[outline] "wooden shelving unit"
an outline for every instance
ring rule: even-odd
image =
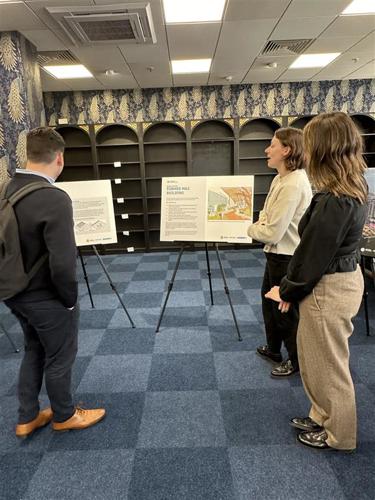
[[[254,175],[254,220],[257,220],[259,212],[262,208],[275,172],[267,166],[265,151],[275,132],[281,125],[302,128],[311,120],[312,116],[274,118],[270,117],[224,120],[217,119],[178,123],[164,122],[149,124],[110,124],[102,126],[90,126],[65,125],[56,128],[66,141],[65,168],[59,180],[68,181],[107,179],[111,181],[118,239],[118,244],[108,246],[105,250],[109,252],[125,252],[130,247],[140,251],[171,249],[178,246],[172,242],[160,242],[161,184],[162,177],[224,175]],[[365,158],[369,168],[375,168],[375,117],[364,114],[353,114],[352,118],[360,131],[365,145]],[[120,162],[120,166],[114,166],[114,162]]]

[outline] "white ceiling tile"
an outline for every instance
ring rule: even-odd
[[[342,55],[329,65],[321,70],[316,71],[314,77],[324,79],[340,79],[344,78],[347,74],[357,70],[364,65],[371,61],[374,56],[373,54],[368,55],[360,53],[350,53],[348,52]],[[356,63],[355,58],[359,58]]]
[[[372,61],[352,73],[349,74],[345,76],[345,78],[354,79],[359,78],[357,79],[375,78],[375,59],[372,60]]]
[[[228,6],[224,20],[225,21],[236,21],[262,19],[273,19],[281,16],[289,4],[290,0],[229,0]]]
[[[324,16],[332,16],[339,15],[347,6],[350,0],[293,0],[293,1],[288,8],[284,14],[284,18],[288,19],[292,19],[314,17],[319,13],[324,13]]]
[[[357,44],[350,48],[348,52],[360,52],[364,53],[375,54],[375,31],[374,31],[368,35],[364,38],[360,40]]]
[[[138,86],[136,81],[131,73],[127,74],[120,74],[111,76],[101,75],[96,75],[96,79],[103,87],[107,89],[111,89],[134,88]]]
[[[358,37],[334,37],[330,38],[320,37],[304,52],[306,53],[313,53],[344,52],[357,43],[361,38],[357,36]]]
[[[102,90],[104,87],[99,81],[94,78],[84,78],[80,79],[68,79],[63,81],[73,90]]]
[[[248,69],[254,59],[259,53],[265,44],[268,37],[277,22],[277,19],[266,19],[268,20],[250,21],[242,21],[224,22],[212,67],[212,72],[219,73],[219,68],[223,68],[227,71],[231,69],[234,71],[236,67],[242,71]]]
[[[44,29],[42,30],[20,30],[23,35],[30,41],[34,44],[38,51],[46,51],[65,50],[67,46],[48,29]]]
[[[281,20],[273,32],[271,38],[273,40],[312,38],[318,37],[323,30],[334,20],[334,16],[328,17],[314,17],[290,19],[281,19]]]
[[[285,56],[281,57],[258,57],[254,62],[248,73],[244,76],[243,83],[258,82],[262,81],[267,82],[275,81],[281,75],[285,72],[296,58],[296,56]],[[266,67],[267,63],[277,62],[277,68],[270,68]]]
[[[65,81],[59,80],[55,78],[54,78],[45,72],[46,71],[41,70],[40,72],[42,88],[44,92],[52,91],[50,92],[59,91],[68,91],[72,88],[68,86]]]
[[[33,12],[28,6],[21,2],[16,2],[14,3],[0,3],[0,31],[16,30],[19,31],[23,30],[40,29],[46,28],[42,22]]]
[[[168,59],[163,60],[155,61],[150,60],[145,63],[129,63],[130,70],[134,76],[140,87],[144,88],[155,87],[163,86],[161,82],[168,83],[164,86],[168,86],[172,85],[172,79],[170,71],[170,65]],[[151,71],[148,70],[147,67],[151,67],[155,68]]]
[[[214,53],[221,26],[221,23],[204,23],[200,24],[167,25],[167,33],[170,56],[171,60],[178,59],[212,58]]]
[[[205,85],[207,84],[208,76],[208,74],[201,74],[197,75],[175,75],[173,78],[174,82],[174,86],[186,86]]]
[[[121,52],[117,46],[109,45],[105,46],[83,47],[70,49],[71,51],[81,63],[85,65],[93,72],[103,72],[107,69],[112,69],[117,72],[124,73],[129,73],[127,65]]]
[[[337,18],[324,32],[323,36],[326,37],[351,36],[356,36],[360,37],[366,35],[375,29],[375,15],[365,15],[361,16],[342,16]]]
[[[240,84],[242,81],[243,77],[243,73],[242,71],[240,75],[235,75],[229,74],[225,76],[224,74],[220,74],[210,73],[209,79],[208,82],[209,85],[233,85]],[[231,76],[232,78],[230,81],[226,80],[226,76]]]
[[[304,81],[309,79],[315,75],[318,69],[314,68],[302,68],[300,69],[288,69],[279,77],[277,81]]]

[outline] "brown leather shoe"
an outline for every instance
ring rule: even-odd
[[[87,428],[97,423],[104,418],[105,414],[105,409],[85,409],[77,407],[75,412],[72,417],[67,420],[63,422],[53,422],[52,424],[53,430],[61,432],[65,431],[74,430],[78,430]]]
[[[18,424],[16,427],[16,436],[23,439],[31,435],[35,430],[44,426],[48,424],[52,420],[53,414],[51,408],[47,408],[39,412],[38,416],[33,420],[27,423],[23,424]]]

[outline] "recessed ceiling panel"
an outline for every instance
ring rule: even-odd
[[[293,0],[283,16],[286,19],[293,19],[314,17],[318,15],[319,13],[325,16],[333,16],[341,14],[341,13],[348,4],[348,0]]]
[[[41,21],[28,6],[21,2],[11,3],[4,3],[0,2],[0,31],[10,31],[14,30],[16,31],[36,29],[44,29],[45,27]]]
[[[208,23],[204,24],[199,24],[167,25],[167,32],[168,42],[171,60],[178,59],[212,58],[217,42],[218,36],[220,31],[221,23]]]
[[[290,2],[290,0],[229,0],[227,11],[224,20],[227,21],[240,21],[247,20],[251,21],[257,19],[273,19],[281,16]]]
[[[315,38],[319,36],[336,17],[332,16],[330,17],[314,17],[291,19],[286,19],[282,18],[272,34],[272,39],[282,39],[305,38]]]
[[[375,15],[364,15],[360,16],[346,16],[338,17],[327,29],[324,33],[324,37],[352,36],[356,36],[360,37],[366,35],[375,29]]]

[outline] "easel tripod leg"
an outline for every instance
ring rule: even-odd
[[[16,346],[13,340],[4,327],[0,324],[0,328],[4,333],[8,340],[12,346],[14,350],[15,353],[19,353],[20,351],[20,349],[16,347]]]
[[[216,242],[215,244],[215,248],[218,261],[224,284],[224,289],[228,299],[236,329],[239,341],[242,341],[242,339],[236,317],[235,313],[231,299],[230,294],[225,275],[224,268],[223,268],[219,252],[218,244]]]
[[[365,264],[364,260],[364,256],[362,254],[361,259],[361,269],[363,277],[364,282],[363,301],[364,302],[365,318],[367,336],[370,336],[369,314],[368,309],[368,293],[366,285]]]
[[[159,328],[163,317],[167,302],[168,302],[169,296],[172,290],[175,278],[180,262],[184,249],[184,244],[182,244],[176,263],[172,277],[168,285],[167,294],[162,307],[157,326],[155,332],[159,332]]]
[[[96,246],[92,246],[93,249],[104,272],[109,282],[112,289],[117,296],[121,305],[127,316],[131,324],[132,328],[135,328],[135,325],[132,320],[123,302],[121,297],[118,292],[105,266],[103,261],[96,248]]]
[[[80,259],[83,271],[84,276],[84,280],[85,280],[88,292],[89,295],[92,308],[95,308],[93,301],[93,300],[89,283],[88,276],[86,270],[86,268],[81,251],[79,247],[78,248],[78,252]]]
[[[213,296],[212,284],[211,275],[210,264],[208,250],[208,246],[206,242],[205,244],[205,248],[207,267],[207,274],[209,282],[210,295],[211,301],[211,305],[214,305]]]

